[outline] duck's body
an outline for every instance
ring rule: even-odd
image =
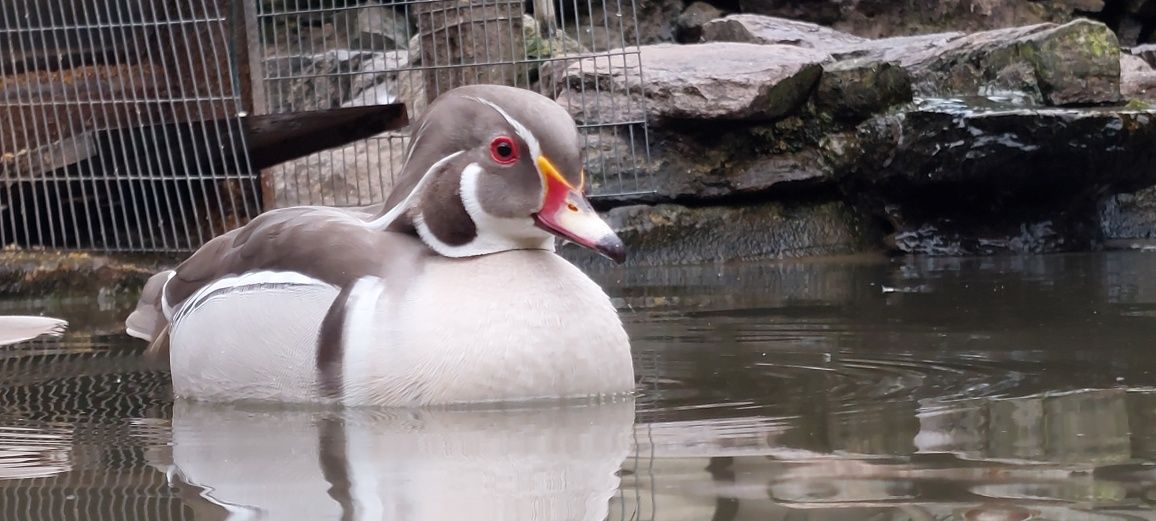
[[[421,174],[409,179],[408,193],[381,210],[301,207],[266,212],[242,228],[213,239],[175,270],[153,276],[128,324],[129,333],[152,341],[154,351],[168,354],[176,395],[214,401],[330,402],[351,405],[401,406],[613,394],[631,391],[634,382],[628,339],[608,296],[582,272],[553,252],[553,237],[544,228],[620,256],[621,244],[581,201],[559,199],[547,184],[559,177],[550,161],[534,164],[543,186],[525,192],[545,200],[532,203],[537,212],[505,208],[519,204],[516,172],[499,171],[491,182],[484,157],[470,156],[468,147],[424,158],[416,148],[407,164]],[[468,89],[454,102],[496,111],[526,143],[520,143],[528,156],[545,157],[534,137],[506,112],[474,97],[493,93]],[[563,178],[561,191],[577,191]],[[420,145],[424,123],[413,143]],[[500,193],[484,183],[497,183]]]

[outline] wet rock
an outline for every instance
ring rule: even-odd
[[[1121,93],[1126,99],[1156,101],[1156,70],[1147,62],[1138,56],[1125,53],[1121,55]]]
[[[676,45],[664,44],[640,47],[640,57],[646,68],[645,82],[640,81],[638,55],[585,58],[565,69],[563,81],[568,90],[559,96],[559,102],[571,108],[572,115],[581,123],[640,119],[647,115],[657,126],[668,120],[773,120],[796,110],[807,98],[821,73],[821,63],[829,59],[827,54],[797,47],[735,43],[707,43],[694,45]],[[645,100],[645,115],[641,107],[631,101],[627,93],[641,93]],[[581,96],[584,91],[586,104],[569,102],[568,96]]]
[[[681,43],[695,43],[701,41],[703,30],[703,25],[724,15],[723,11],[708,3],[701,1],[696,1],[687,6],[685,10],[679,15],[676,21],[676,40]]]
[[[275,197],[274,208],[308,204],[347,206],[366,205],[382,201],[392,188],[394,174],[401,172],[405,156],[406,133],[388,132],[346,146],[325,151],[289,162],[270,169]]]
[[[825,50],[835,47],[853,46],[866,42],[863,38],[812,23],[752,14],[734,14],[708,22],[702,26],[703,41],[712,42],[732,42],[791,45],[816,49]]]
[[[1026,93],[1039,103],[1055,106],[1115,103],[1120,100],[1120,77],[1119,46],[1115,35],[1103,24],[1081,20],[1060,26],[1045,24],[970,34],[950,41],[945,45],[904,60],[914,77],[917,92],[925,96],[970,95],[1010,90]]]
[[[668,204],[653,206],[640,205],[616,208],[608,212],[605,218],[631,248],[630,265],[685,264],[724,261],[846,254],[871,250],[874,231],[868,222],[845,204],[837,202],[787,204],[767,203],[745,206],[718,206],[695,208]],[[561,249],[563,255],[581,265],[598,262],[597,255],[571,244]]]
[[[954,102],[927,103],[905,114],[874,119],[862,125],[852,137],[831,136],[823,146],[843,193],[851,194],[893,225],[892,246],[899,251],[961,254],[968,253],[1068,251],[1092,248],[1101,236],[1096,227],[1100,193],[1115,193],[1156,183],[1156,147],[1156,110],[1030,110]]]
[[[838,62],[825,66],[815,94],[815,102],[819,110],[839,119],[857,122],[864,120],[873,115],[881,113],[894,106],[911,102],[913,93],[911,77],[906,70],[894,63],[857,59]]]
[[[1147,240],[1156,239],[1156,187],[1151,187],[1134,192],[1117,194],[1109,196],[1101,203],[1099,216],[1101,231],[1108,242],[1119,241],[1126,243],[1133,240]]]

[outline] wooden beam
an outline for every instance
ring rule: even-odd
[[[248,115],[241,119],[246,134],[251,163],[254,169],[263,169],[324,150],[341,146],[391,130],[400,129],[408,124],[408,117],[404,103],[333,109],[283,114]]]

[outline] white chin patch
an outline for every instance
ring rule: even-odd
[[[475,224],[476,236],[472,241],[463,245],[453,246],[440,241],[429,229],[420,213],[414,219],[414,225],[423,241],[438,253],[448,257],[467,257],[520,249],[535,249],[553,251],[555,242],[553,235],[537,227],[532,218],[510,218],[493,216],[485,211],[481,205],[478,196],[478,183],[483,170],[477,163],[470,163],[462,172],[459,190],[464,208]]]

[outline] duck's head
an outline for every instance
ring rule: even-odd
[[[553,249],[555,235],[594,250],[619,263],[625,259],[625,245],[592,208],[583,191],[586,186],[579,133],[572,117],[554,101],[528,90],[491,85],[460,87],[442,94],[429,107],[412,137],[405,166],[386,205],[387,211],[378,221],[395,230],[413,231],[435,252],[450,257],[465,257],[518,249]]]

